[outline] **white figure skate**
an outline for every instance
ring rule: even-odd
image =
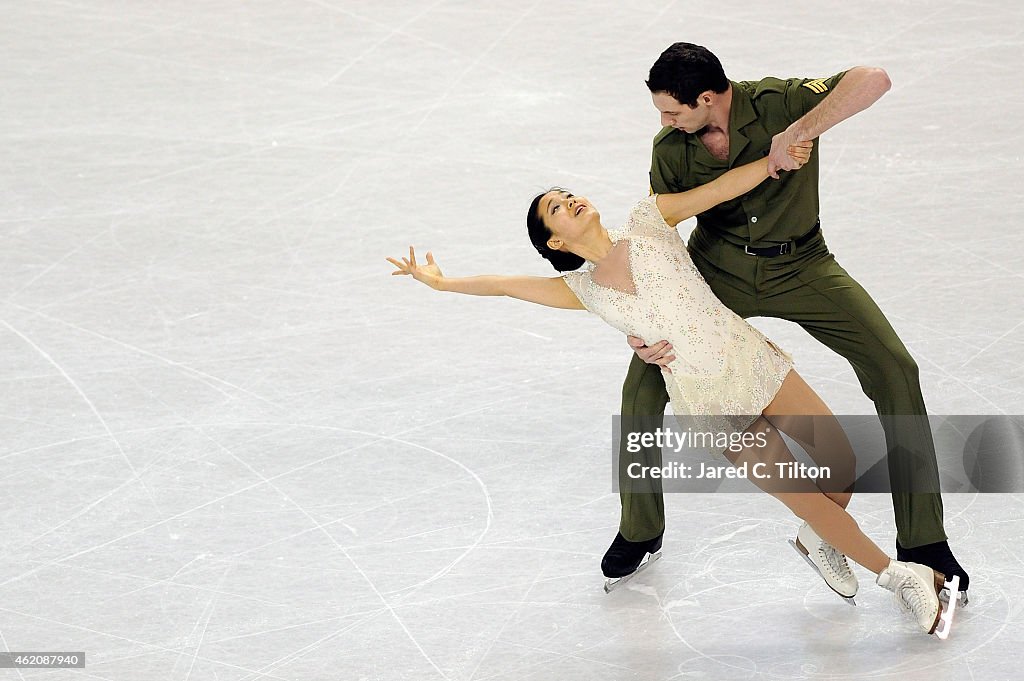
[[[789,540],[790,545],[804,558],[834,592],[850,605],[856,606],[855,598],[858,588],[858,581],[849,565],[846,556],[819,537],[806,521],[800,528],[796,540]]]
[[[943,575],[924,565],[892,560],[884,571],[877,576],[876,583],[895,594],[898,602],[914,615],[920,627],[928,634],[934,634],[941,639],[947,639],[951,630],[959,592],[959,576],[954,576],[951,582],[946,582]],[[939,592],[946,587],[952,595],[944,611],[939,598]]]

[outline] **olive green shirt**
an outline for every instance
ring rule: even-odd
[[[654,193],[674,193],[688,190],[711,181],[730,169],[764,157],[769,153],[773,135],[781,132],[817,105],[834,87],[846,72],[842,72],[828,78],[783,80],[769,77],[758,81],[732,82],[732,99],[729,123],[729,161],[718,160],[709,152],[697,135],[666,126],[655,138],[649,184]],[[809,162],[797,171],[782,171],[778,181],[770,178],[746,194],[717,206],[697,216],[699,226],[734,243],[765,246],[792,240],[806,234],[818,221],[819,203],[818,180],[818,145],[816,141]]]

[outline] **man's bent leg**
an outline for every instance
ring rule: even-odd
[[[898,540],[904,548],[944,541],[943,512],[933,440],[920,387],[917,365],[882,312],[869,295],[833,258],[822,243],[809,245],[805,252],[817,248],[819,253],[808,262],[793,263],[796,269],[787,274],[783,262],[767,265],[760,313],[797,322],[814,337],[849,361],[853,366],[865,393],[874,403],[881,420],[889,451],[888,462]],[[906,491],[915,490],[937,490],[933,492]]]

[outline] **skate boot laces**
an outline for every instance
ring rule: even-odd
[[[916,581],[909,578],[905,578],[900,583],[895,591],[898,602],[906,609],[917,615],[920,608],[923,603],[924,597]]]
[[[818,550],[824,559],[824,563],[833,577],[840,581],[844,581],[853,578],[853,574],[845,555],[826,542],[822,541],[819,545]]]
[[[919,566],[928,571],[930,579],[914,570],[910,564],[904,564],[895,571],[895,584],[892,590],[898,603],[915,617],[923,628],[930,634],[934,631],[942,611],[937,598],[938,574],[925,566]]]
[[[897,601],[904,609],[909,611],[919,620],[925,615],[928,607],[928,595],[920,581],[909,576],[904,576],[894,591]]]

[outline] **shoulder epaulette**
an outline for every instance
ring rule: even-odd
[[[786,92],[787,87],[787,81],[777,78],[771,77],[767,77],[754,83],[754,90],[752,97],[756,98],[768,93],[773,93],[777,94]]]

